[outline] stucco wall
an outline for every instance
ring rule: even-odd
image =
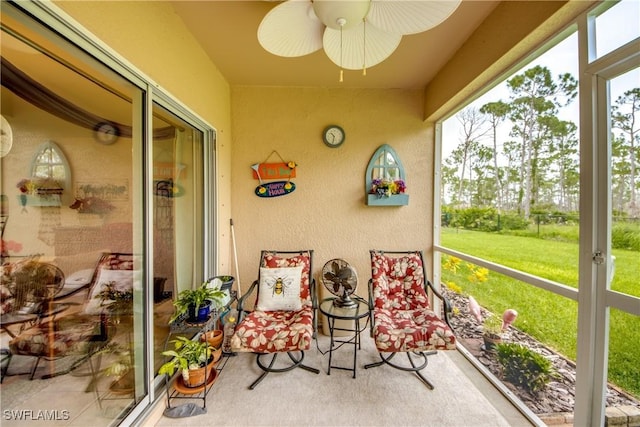
[[[422,121],[423,91],[383,90],[233,87],[232,92],[232,117],[234,141],[232,161],[232,208],[238,252],[242,286],[245,290],[257,276],[260,249],[292,250],[309,248],[314,250],[314,272],[316,276],[324,263],[333,258],[343,258],[356,267],[360,277],[359,290],[361,295],[366,295],[366,284],[370,276],[369,249],[421,249],[431,251],[433,129]],[[393,147],[404,165],[410,199],[407,207],[370,207],[365,204],[365,173],[369,160],[377,148],[386,143]],[[292,160],[298,163],[294,193],[274,198],[259,198],[253,193],[259,181],[252,177],[251,165],[265,161],[274,149],[287,161]],[[325,126],[333,123],[343,126],[347,138],[340,148],[329,148],[322,142],[321,133]],[[276,155],[270,161],[280,161]]]
[[[217,175],[219,246],[219,272],[226,274],[233,269],[230,251],[229,219],[231,215],[230,196],[231,127],[230,108],[230,89],[226,80],[193,38],[188,29],[174,12],[170,3],[157,1],[130,2],[114,1],[56,1],[58,6],[118,54],[147,76],[216,129],[217,133]]]

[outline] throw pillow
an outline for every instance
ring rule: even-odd
[[[300,286],[302,271],[302,266],[297,267],[275,268],[260,268],[259,296],[258,297],[257,309],[263,311],[296,311],[301,309],[302,305],[300,295]]]

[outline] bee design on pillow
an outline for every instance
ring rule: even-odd
[[[289,289],[293,281],[293,279],[285,277],[286,278],[279,277],[272,279],[272,283],[267,283],[268,287],[272,290],[272,296],[280,295],[285,296],[285,292]]]

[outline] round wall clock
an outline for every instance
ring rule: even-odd
[[[11,127],[6,119],[2,116],[0,116],[0,157],[3,157],[8,154],[12,147],[13,139],[12,131]]]
[[[97,142],[105,145],[109,145],[115,143],[119,137],[120,133],[118,127],[108,122],[101,122],[94,127],[94,136]]]
[[[328,125],[323,131],[322,135],[324,143],[328,146],[332,148],[336,148],[340,146],[344,142],[345,138],[345,132],[340,126],[336,125]]]

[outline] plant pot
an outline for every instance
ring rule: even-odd
[[[190,306],[188,312],[188,321],[194,323],[200,323],[204,322],[208,319],[210,311],[210,304],[208,301],[206,305],[200,306],[196,311],[195,306]]]
[[[133,393],[135,386],[134,370],[130,370],[125,374],[118,379],[112,382],[109,387],[109,390],[113,393],[117,395],[127,395]]]
[[[226,290],[230,290],[235,280],[234,276],[224,275],[222,276],[216,276],[211,279],[219,279],[222,283],[220,287],[220,289],[224,291]]]
[[[215,359],[211,358],[208,364],[204,367],[193,369],[188,369],[188,374],[187,376],[183,370],[182,374],[182,378],[186,387],[194,388],[195,387],[200,387],[204,385],[206,379],[210,377],[212,369],[215,369],[214,364],[214,360]]]
[[[484,347],[486,351],[495,351],[495,347],[497,343],[498,344],[502,342],[502,338],[500,336],[494,335],[488,335],[484,334],[483,337],[484,343]]]
[[[214,330],[208,331],[201,335],[201,340],[204,341],[206,340],[208,343],[210,345],[216,349],[220,348],[223,340],[223,331],[218,329]]]
[[[221,347],[216,349],[212,351],[213,362],[215,366],[220,359],[221,359],[222,355],[222,349]]]

